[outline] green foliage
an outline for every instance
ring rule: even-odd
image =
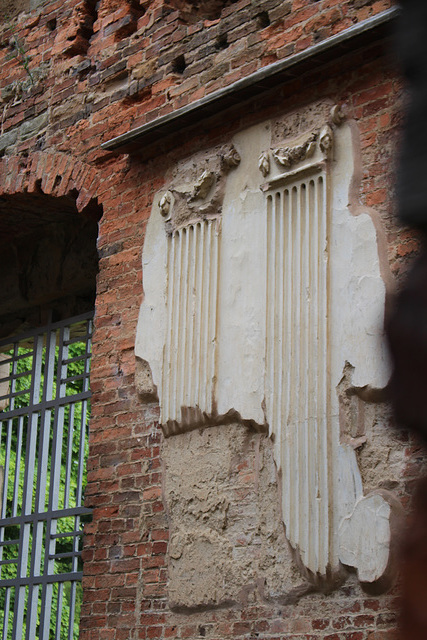
[[[29,66],[31,61],[30,57],[27,53],[24,45],[18,37],[15,32],[15,27],[9,22],[9,26],[12,32],[12,36],[10,41],[13,53],[16,57],[21,66],[23,67],[27,74],[32,84],[34,84],[34,78]]]

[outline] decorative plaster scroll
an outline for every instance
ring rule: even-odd
[[[215,183],[216,179],[214,172],[210,171],[204,171],[194,186],[193,193],[191,197],[192,200],[205,199],[208,195],[210,191]]]
[[[313,132],[306,141],[302,144],[297,145],[293,147],[286,147],[277,149],[272,151],[273,157],[278,164],[288,169],[294,165],[313,156],[316,149],[316,142],[319,134]]]
[[[296,144],[271,149],[271,154],[278,167],[283,167],[288,171],[303,162],[313,157],[316,153],[317,148],[321,151],[324,159],[330,159],[333,148],[333,131],[332,127],[341,125],[344,121],[346,117],[344,112],[341,106],[337,105],[331,108],[328,120],[322,128],[311,132],[305,140]],[[270,172],[270,151],[264,151],[260,156],[258,162],[258,167],[265,178]]]
[[[159,203],[159,206],[161,214],[165,219],[169,219],[173,200],[173,196],[172,195],[168,190],[162,197]]]
[[[333,133],[331,128],[329,125],[325,125],[319,135],[319,146],[325,157],[330,157],[333,147]]]
[[[263,152],[259,158],[258,167],[264,177],[265,177],[269,174],[270,170],[270,162],[269,153],[267,152]]]
[[[331,123],[337,126],[340,126],[345,120],[347,116],[346,115],[345,107],[342,105],[336,104],[331,108],[330,113],[330,119]]]
[[[159,203],[160,212],[165,221],[167,234],[171,234],[176,230],[199,221],[216,218],[221,214],[226,178],[231,169],[237,167],[241,160],[239,154],[233,145],[225,145],[214,150],[189,166],[184,167],[169,186],[168,191],[163,194]]]

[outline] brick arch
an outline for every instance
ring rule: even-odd
[[[100,178],[96,169],[68,154],[60,152],[35,152],[27,158],[20,156],[3,157],[0,161],[0,195],[22,193],[42,193],[56,197],[64,196],[73,192],[77,192],[76,207],[79,212],[83,211],[90,201],[97,196],[100,183]]]

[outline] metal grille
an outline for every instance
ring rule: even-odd
[[[89,375],[92,323],[91,314],[86,314],[0,343],[0,454],[1,476],[0,565],[0,640],[70,640],[78,637],[79,610],[81,602],[81,557],[82,521],[91,511],[81,506],[86,470],[87,428],[90,398]]]

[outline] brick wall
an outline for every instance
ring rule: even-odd
[[[142,290],[141,251],[154,193],[163,187],[166,171],[187,154],[227,140],[233,132],[323,97],[344,105],[359,126],[362,161],[360,203],[376,210],[392,275],[398,282],[418,247],[414,234],[395,228],[393,203],[394,171],[401,118],[402,90],[394,62],[379,48],[375,56],[362,50],[347,58],[344,69],[341,60],[298,78],[232,116],[227,123],[218,123],[163,155],[161,146],[149,161],[100,150],[101,143],[174,110],[345,29],[393,6],[389,0],[271,0],[206,3],[152,0],[65,0],[39,3],[38,9],[3,21],[0,27],[1,120],[0,145],[0,190],[5,193],[42,191],[52,196],[75,192],[80,212],[95,197],[104,211],[99,226],[99,269],[91,382],[93,394],[86,504],[94,509],[92,523],[86,526],[81,633],[82,640],[123,640],[142,638],[276,639],[381,640],[395,639],[397,588],[385,595],[366,594],[353,576],[331,594],[313,593],[295,603],[265,600],[254,590],[246,599],[215,610],[171,610],[168,604],[167,583],[168,515],[162,498],[163,473],[157,404],[142,402],[134,386],[134,339]],[[408,458],[407,472],[394,490],[406,505],[414,481],[424,464],[418,448],[405,437],[392,435],[396,445]],[[256,493],[256,470],[252,448],[235,463],[248,469],[248,492]]]

